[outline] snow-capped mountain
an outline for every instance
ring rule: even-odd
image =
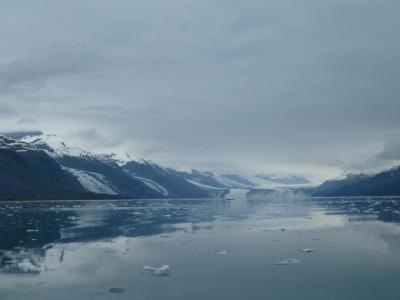
[[[21,132],[0,136],[0,189],[0,198],[12,199],[39,198],[43,199],[74,198],[113,198],[117,197],[138,198],[200,198],[219,196],[224,193],[225,189],[210,192],[206,189],[200,187],[172,174],[168,169],[146,161],[124,163],[113,154],[97,154],[89,152],[77,147],[71,147],[56,135],[46,135],[40,132]],[[57,184],[53,183],[57,177]]]
[[[393,196],[400,195],[400,167],[396,167],[376,174],[348,174],[345,178],[333,180],[328,180],[316,188],[311,190],[311,194],[314,196],[333,196],[337,197],[348,196]]]
[[[39,199],[79,198],[82,199],[93,198],[93,194],[84,189],[77,179],[72,175],[65,171],[59,163],[45,152],[31,144],[13,139],[5,136],[0,136],[0,199]],[[98,193],[97,198],[105,197],[105,195]]]
[[[11,134],[10,137],[15,136],[19,137],[18,141],[24,143],[31,145],[36,148],[41,149],[51,156],[55,158],[66,156],[81,157],[92,158],[101,160],[105,162],[111,161],[112,162],[119,162],[115,154],[112,153],[100,154],[87,151],[79,147],[74,147],[68,144],[61,138],[57,135],[53,134],[45,134],[40,131],[35,131],[31,132],[27,132],[23,133]]]
[[[210,188],[246,189],[252,189],[256,188],[259,189],[273,189],[293,187],[297,187],[310,184],[307,178],[303,177],[288,175],[258,175],[248,176],[236,174],[217,174],[210,172],[203,172],[196,170],[191,170],[190,172],[178,171],[173,170],[177,175],[193,183],[201,184],[202,186],[206,186]]]
[[[175,170],[169,168],[165,168],[151,162],[143,160],[139,161],[131,161],[122,166],[125,171],[133,177],[140,180],[144,183],[162,191],[163,191],[164,195],[173,198],[178,198],[192,197],[194,196],[199,197],[220,196],[227,190],[224,187],[217,190],[213,189],[211,190],[207,187],[203,187],[182,177],[177,175]]]
[[[33,165],[26,164],[26,168],[32,168],[24,172],[35,174],[39,162],[33,161],[41,156],[41,162],[46,161],[53,166],[52,172],[56,172],[60,177],[58,183],[63,191],[63,195],[74,198],[83,196],[96,198],[113,197],[144,198],[195,198],[220,197],[228,193],[229,189],[244,189],[269,188],[289,183],[294,184],[294,180],[307,181],[302,178],[269,176],[263,175],[246,176],[235,174],[217,174],[210,172],[202,172],[194,170],[190,172],[185,172],[163,167],[147,160],[131,161],[128,156],[122,159],[113,154],[100,154],[87,151],[79,147],[75,147],[68,144],[57,135],[45,134],[39,131],[8,133],[0,137],[0,155],[7,156],[3,161],[24,162],[29,159]],[[25,182],[23,178],[10,170],[8,174],[2,174],[2,168],[0,159],[0,185],[5,182],[12,183],[17,186],[29,186],[28,190],[32,190],[31,195],[37,187],[35,181]],[[46,181],[52,182],[52,174],[43,170],[43,176],[47,177]],[[42,187],[40,195],[46,194],[46,187]],[[70,187],[73,187],[73,193],[68,193]],[[12,191],[6,195],[13,195]]]

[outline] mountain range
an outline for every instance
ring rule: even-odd
[[[0,200],[67,199],[87,199],[136,198],[146,199],[155,198],[199,198],[222,197],[228,193],[230,189],[250,189],[256,194],[269,193],[274,190],[286,190],[290,189],[318,197],[369,196],[393,196],[400,195],[400,167],[371,175],[360,174],[347,176],[341,179],[329,180],[316,187],[310,187],[310,182],[305,177],[290,175],[283,176],[263,174],[247,176],[236,174],[218,174],[196,170],[184,171],[161,166],[150,161],[144,160],[121,159],[114,154],[96,154],[77,147],[71,147],[56,135],[48,135],[38,131],[8,133],[0,135]]]
[[[92,199],[115,198],[198,198],[221,197],[233,188],[253,188],[277,186],[292,184],[307,184],[308,180],[303,177],[267,175],[244,176],[236,174],[226,174],[218,175],[211,172],[203,172],[195,170],[188,172],[164,167],[145,160],[121,160],[113,154],[97,154],[75,147],[71,147],[56,135],[46,135],[39,131],[26,131],[0,135],[0,200],[54,199]]]
[[[310,194],[317,197],[335,197],[358,196],[400,196],[400,167],[396,167],[376,174],[348,174],[344,179],[329,180],[317,187],[309,190]]]

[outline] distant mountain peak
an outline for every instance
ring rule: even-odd
[[[66,142],[59,137],[58,135],[54,134],[46,134],[42,133],[41,135],[26,135],[21,138],[20,141],[34,145],[39,149],[46,151],[50,156],[61,156],[65,155],[74,156],[91,155],[91,153],[82,149],[78,147],[72,147],[68,146]]]

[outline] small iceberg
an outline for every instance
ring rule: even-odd
[[[287,258],[289,259],[285,259],[280,261],[277,261],[273,264],[278,265],[290,265],[297,264],[301,262],[301,260],[292,258]]]
[[[160,267],[144,266],[142,268],[142,274],[152,276],[169,276],[170,274],[170,266],[166,265],[164,265]]]
[[[228,253],[228,252],[224,250],[225,251],[214,252],[214,255],[227,255]]]
[[[318,250],[311,248],[302,248],[298,249],[300,251],[298,252],[306,253],[310,253],[315,252]]]

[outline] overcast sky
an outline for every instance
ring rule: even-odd
[[[346,171],[379,169],[400,163],[400,19],[400,0],[112,0],[27,1],[1,0],[0,5],[0,126],[2,130],[37,129],[61,135],[74,143],[95,151],[129,152],[133,157],[149,159],[172,167],[191,167],[219,172],[265,173],[271,172],[305,174],[317,180],[337,176]]]

